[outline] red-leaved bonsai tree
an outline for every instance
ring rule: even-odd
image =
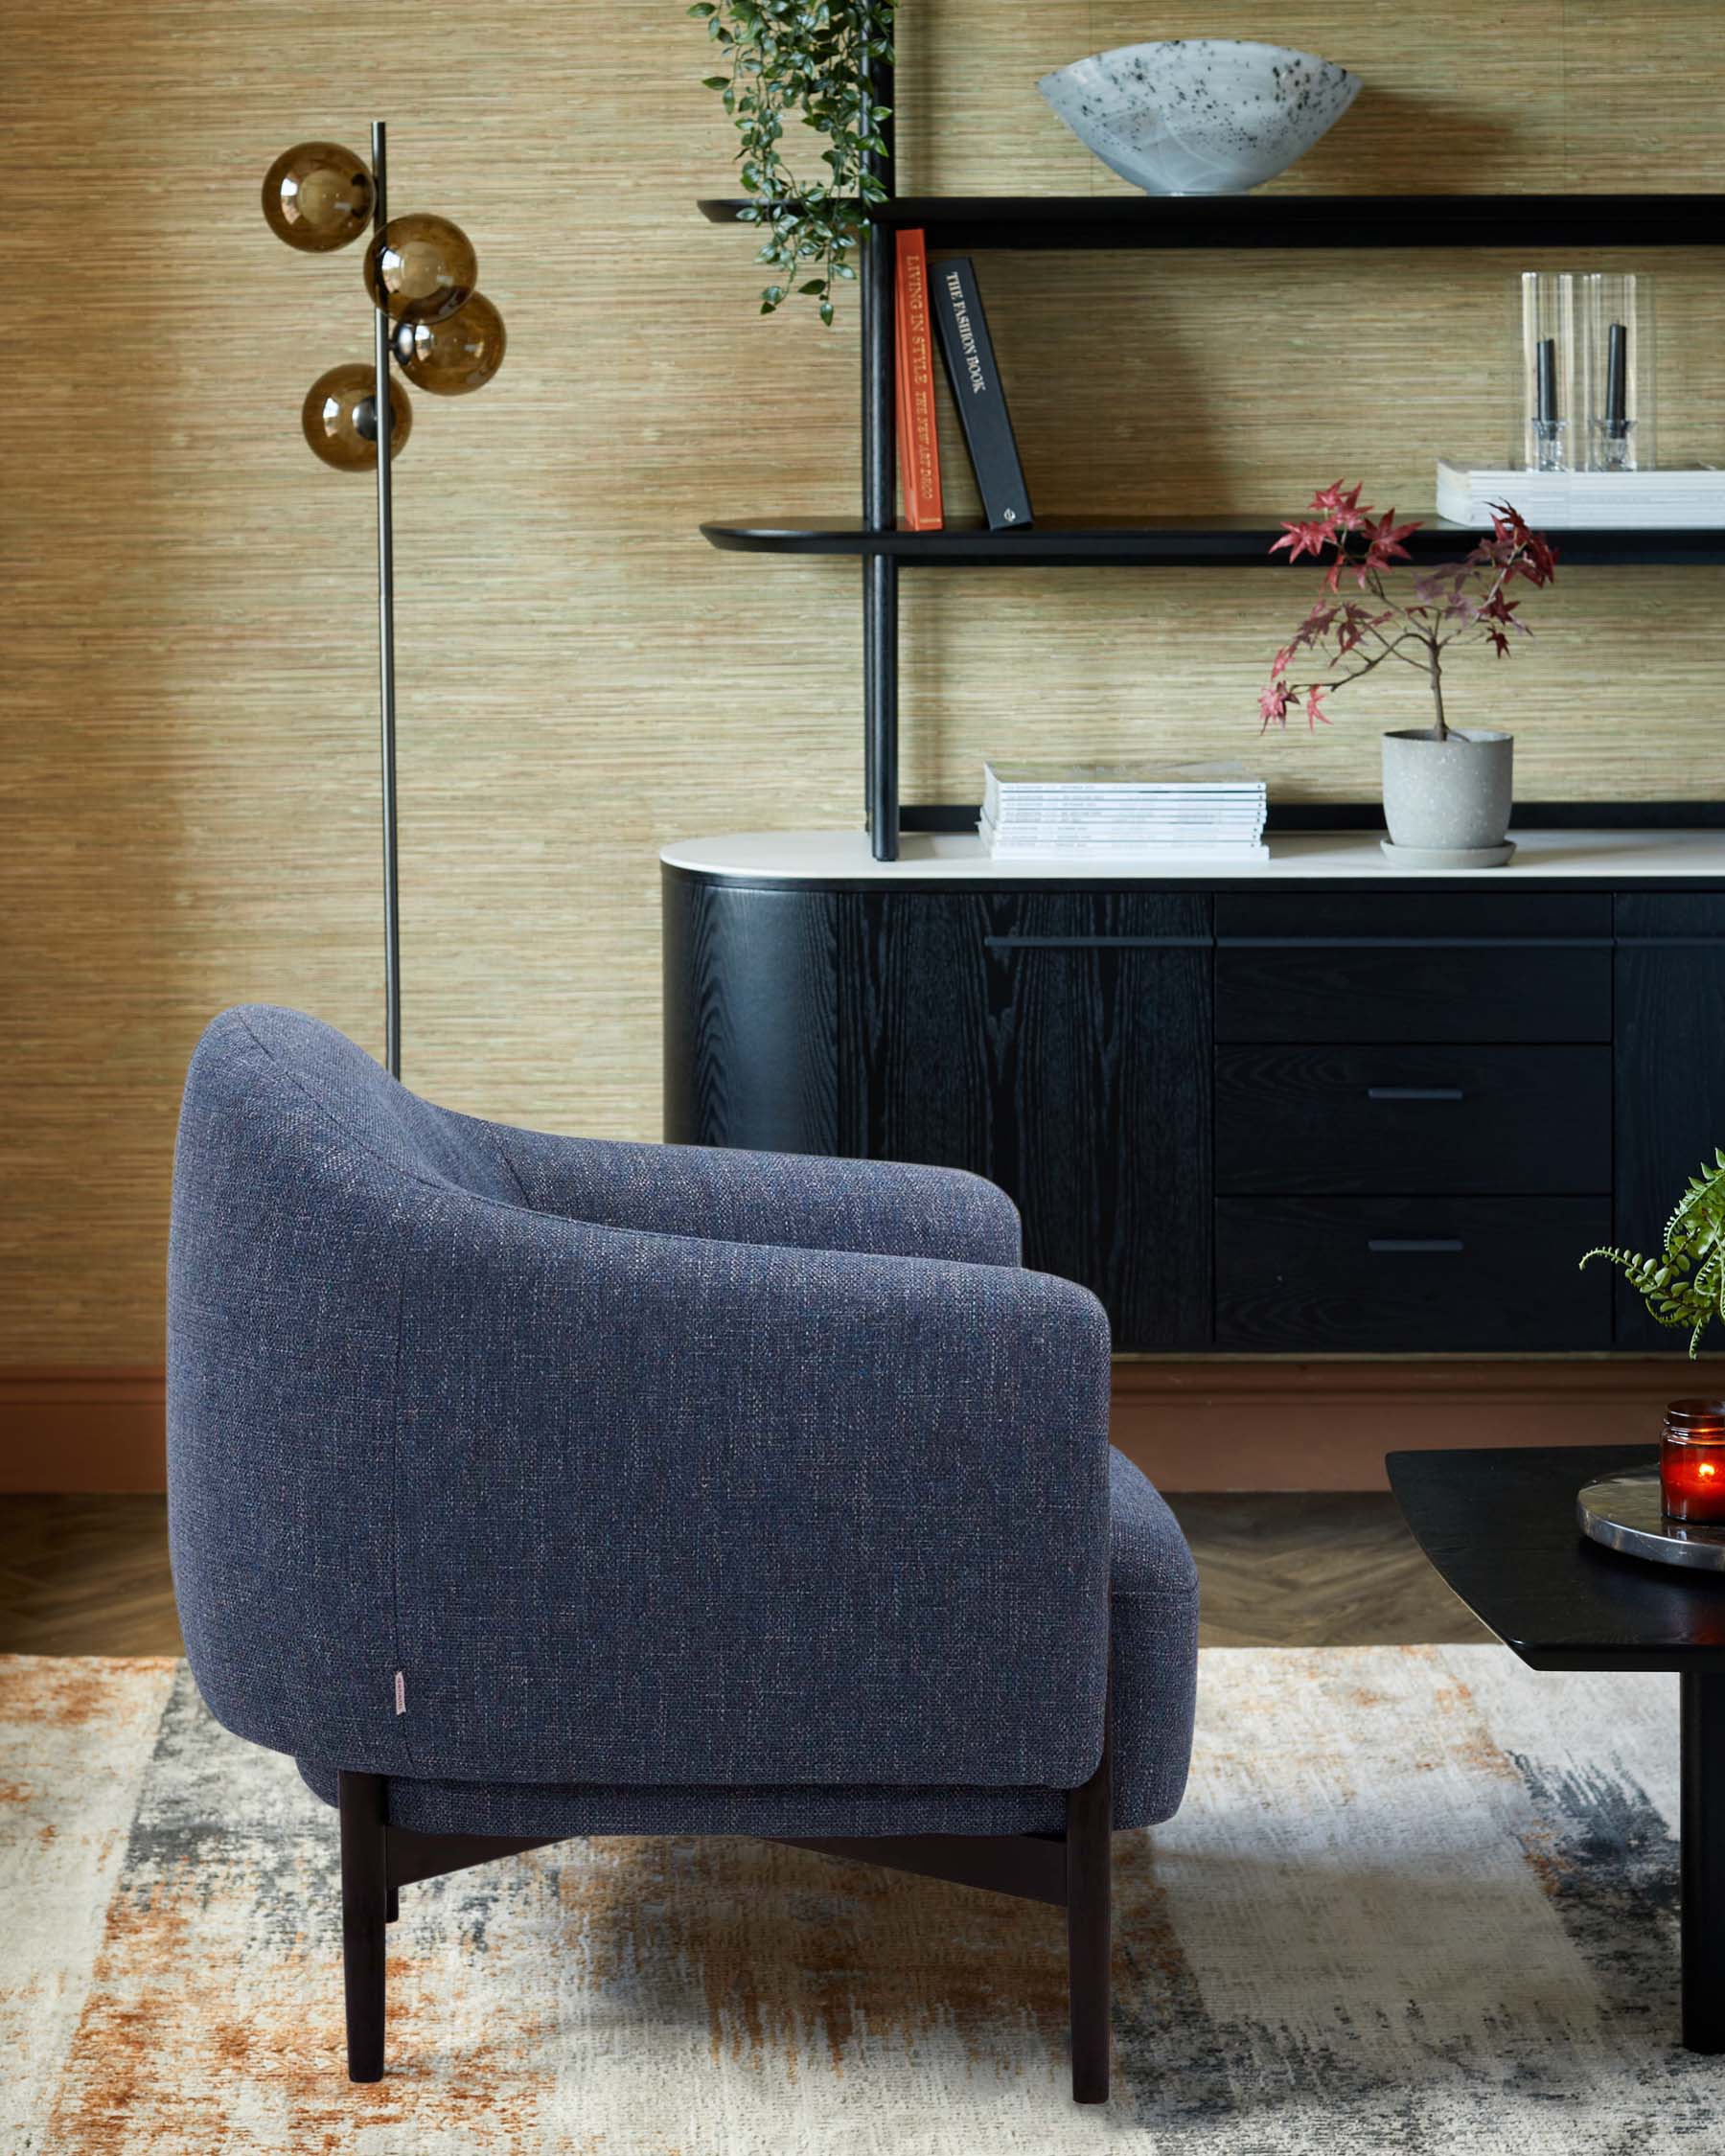
[[[1554,581],[1555,551],[1507,504],[1493,505],[1493,529],[1461,559],[1417,575],[1406,599],[1391,595],[1384,572],[1412,558],[1403,541],[1420,523],[1395,523],[1392,508],[1380,516],[1360,500],[1361,485],[1346,489],[1339,482],[1313,494],[1306,519],[1286,522],[1271,552],[1286,550],[1290,562],[1335,548],[1319,595],[1292,640],[1276,654],[1259,706],[1264,727],[1286,725],[1290,708],[1301,707],[1310,726],[1328,722],[1322,700],[1392,659],[1418,668],[1429,679],[1435,711],[1434,739],[1448,738],[1442,685],[1442,653],[1459,639],[1483,638],[1506,656],[1512,634],[1530,635],[1508,591],[1518,580],[1541,587]],[[1300,653],[1311,653],[1315,678],[1297,681],[1290,677]],[[1344,584],[1350,583],[1365,598],[1342,597]]]

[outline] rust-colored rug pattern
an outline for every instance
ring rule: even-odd
[[[1176,1822],[1116,1840],[1116,2100],[1080,2112],[1067,2098],[1063,1943],[1057,1912],[740,1840],[579,1841],[405,1891],[390,1946],[390,2076],[366,2090],[344,2081],[335,1823],[285,1761],[219,1731],[172,1661],[0,1660],[0,2149],[61,2156],[395,2155],[948,2156],[1124,2146],[1155,2156],[1323,2156],[1392,2148],[1401,2156],[1605,2156],[1717,2149],[1725,2137],[1725,2066],[1677,2049],[1677,1704],[1673,1680],[1531,1675],[1499,1647],[1206,1651],[1191,1793]]]

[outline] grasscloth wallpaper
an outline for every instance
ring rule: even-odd
[[[357,254],[293,256],[262,224],[257,184],[277,149],[316,134],[362,148],[374,109],[392,121],[392,199],[463,223],[512,334],[504,372],[476,399],[423,398],[398,470],[406,1077],[450,1104],[551,1128],[648,1136],[658,1130],[657,845],[706,829],[855,822],[861,791],[856,567],[722,558],[696,536],[702,516],[851,506],[857,456],[854,310],[837,332],[755,315],[747,238],[702,225],[693,199],[726,187],[729,150],[682,0],[381,0],[358,17],[327,0],[6,0],[0,195],[6,205],[5,763],[6,1054],[0,1064],[0,1364],[157,1362],[162,1249],[178,1076],[202,1021],[234,999],[288,1001],[379,1044],[371,488],[315,465],[298,436],[298,402],[316,373],[370,350]],[[1278,507],[1343,473],[1406,511],[1429,498],[1433,455],[1500,447],[1506,272],[1523,264],[1511,218],[1494,255],[988,258],[981,272],[1033,488],[1044,510]],[[1065,0],[903,0],[900,132],[908,190],[1117,191],[1033,94],[1046,68],[1136,35],[1271,34],[1346,63],[1367,81],[1359,104],[1287,184],[1319,191],[1725,188],[1725,12],[1712,0],[1463,0],[1434,14],[1337,0],[1123,7]],[[908,798],[973,798],[983,753],[1257,752],[1252,705],[1264,658],[1300,601],[1291,578],[1090,571],[911,581],[905,635]],[[1537,650],[1459,677],[1460,711],[1516,725],[1523,792],[1576,798],[1717,792],[1725,633],[1714,575],[1574,574],[1539,610]],[[1700,256],[1660,255],[1663,446],[1669,461],[1725,451],[1725,282]],[[1389,694],[1347,709],[1331,734],[1268,743],[1264,767],[1283,795],[1357,797],[1372,785],[1377,729],[1418,709]]]

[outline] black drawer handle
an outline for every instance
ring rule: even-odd
[[[1210,949],[1211,939],[1208,935],[1184,936],[1179,935],[1090,935],[1046,936],[1001,934],[985,936],[982,940],[987,950],[1108,950]]]
[[[1441,1238],[1370,1238],[1368,1242],[1368,1251],[1379,1254],[1459,1253],[1463,1251],[1464,1244],[1460,1239]]]
[[[1361,935],[1216,935],[1218,949],[1326,951],[1331,950],[1407,950],[1412,951],[1570,949],[1575,950],[1612,950],[1613,937],[1569,936],[1502,936],[1498,937]]]
[[[1440,1087],[1434,1088],[1375,1086],[1367,1088],[1366,1096],[1369,1101],[1460,1101],[1466,1097],[1463,1089]]]

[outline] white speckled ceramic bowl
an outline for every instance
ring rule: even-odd
[[[1138,43],[1092,56],[1043,78],[1037,86],[1053,110],[1107,166],[1132,183],[1156,195],[1245,193],[1279,173],[1314,145],[1350,106],[1361,86],[1357,78],[1336,64],[1294,50],[1259,43],[1212,38]]]

